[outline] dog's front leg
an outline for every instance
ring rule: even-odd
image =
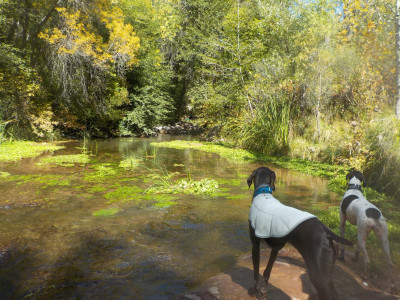
[[[390,271],[391,289],[391,290],[394,294],[399,288],[397,281],[396,282],[395,268],[390,256],[390,251],[388,239],[388,232],[387,225],[385,221],[377,221],[377,226],[375,226],[374,231],[375,234],[377,238],[381,242],[387,263]]]
[[[259,274],[260,254],[260,238],[259,238],[255,236],[255,232],[250,223],[249,225],[249,229],[250,237],[252,244],[252,260],[253,266],[254,282],[254,286],[248,290],[249,295],[254,296],[259,294],[260,290]]]
[[[343,239],[344,238],[345,232],[346,220],[346,216],[342,213],[344,212],[340,211],[340,235]],[[344,260],[344,246],[342,243],[340,246],[339,256],[337,257],[341,260]]]

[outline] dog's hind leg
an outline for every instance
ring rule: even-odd
[[[272,249],[270,255],[268,263],[266,268],[263,273],[263,277],[266,283],[268,284],[268,283],[272,269],[273,266],[278,254],[279,250],[275,249]]]
[[[357,236],[358,242],[358,247],[356,251],[356,254],[355,258],[357,261],[360,250],[363,254],[364,258],[364,270],[363,279],[367,281],[369,274],[369,269],[370,263],[368,255],[366,249],[366,239],[371,230],[366,225],[365,227],[363,223],[359,224],[360,222],[357,224],[358,230],[358,238]]]
[[[395,278],[394,265],[391,259],[390,255],[390,251],[388,239],[388,231],[386,222],[377,220],[377,226],[374,227],[374,234],[376,235],[377,239],[381,242],[384,254],[391,273],[391,280],[392,290],[397,289],[396,284],[397,284]]]
[[[305,261],[310,279],[317,291],[319,300],[336,300],[339,298],[336,290],[333,284],[332,271],[333,273],[333,263],[332,263],[334,255],[326,232],[322,224],[316,223],[319,220],[306,222],[300,225],[304,229],[298,232],[298,236],[292,243],[300,253]]]

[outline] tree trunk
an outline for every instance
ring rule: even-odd
[[[398,119],[400,119],[400,14],[400,0],[396,0],[396,33],[395,31],[396,39],[396,96],[395,113]]]

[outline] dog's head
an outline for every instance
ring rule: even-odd
[[[275,172],[266,167],[260,167],[252,172],[252,174],[248,177],[247,182],[249,189],[252,183],[254,184],[254,189],[256,189],[260,186],[263,185],[267,185],[271,186],[272,189],[275,190],[275,187],[274,183],[276,179],[276,176]]]
[[[353,170],[346,175],[346,180],[349,181],[353,178],[354,178],[354,177],[360,181],[360,184],[365,184],[365,180],[361,172],[356,170]]]

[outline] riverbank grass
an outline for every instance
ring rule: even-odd
[[[52,143],[40,143],[24,141],[7,141],[0,144],[0,162],[14,162],[20,160],[24,158],[34,157],[38,156],[44,152],[49,151],[53,151],[58,150],[64,148],[64,146],[57,145]]]
[[[327,177],[325,178],[332,179],[341,176],[345,177],[347,169],[346,167],[317,162],[298,159],[292,159],[285,156],[274,157],[255,153],[242,149],[234,149],[228,144],[218,144],[209,142],[191,141],[175,140],[177,141],[163,142],[157,142],[151,143],[152,146],[157,147],[162,147],[178,149],[194,149],[214,153],[233,162],[241,163],[258,162],[271,163],[283,168],[294,170],[314,176]]]

